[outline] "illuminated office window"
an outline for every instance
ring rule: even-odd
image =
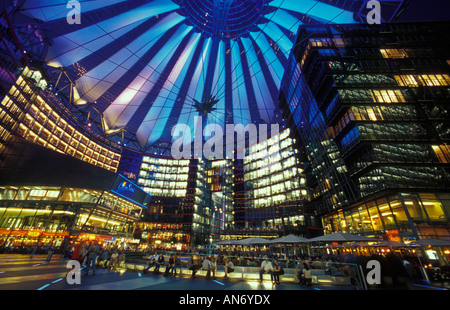
[[[418,76],[418,78],[423,86],[428,86],[432,87],[437,86],[450,86],[450,76],[445,74],[443,75],[422,75]]]
[[[419,85],[417,81],[413,75],[395,75],[394,77],[396,80],[399,86],[416,87],[420,86]]]
[[[16,134],[31,142],[90,163],[105,169],[116,172],[121,155],[120,154],[92,141],[89,138],[62,119],[57,112],[52,109],[50,105],[46,102],[45,95],[38,89],[32,89],[28,83],[21,75],[10,89],[9,93],[11,97],[5,96],[2,102],[3,107],[0,106],[0,112],[4,109],[10,114],[14,115],[14,120],[9,116],[0,118],[0,123],[4,124],[8,124],[10,128],[14,128],[13,123],[17,125]],[[30,83],[38,82],[37,87],[45,89],[46,84],[38,71],[34,71],[24,68],[23,75],[35,79]],[[32,102],[24,97],[23,93],[31,95],[36,95],[36,99]],[[21,119],[21,123],[17,122]]]
[[[188,184],[189,160],[176,160],[146,156],[144,156],[140,169],[138,183],[147,192],[155,196],[174,197],[182,197],[186,196],[187,188]]]
[[[405,49],[380,49],[380,51],[383,57],[388,59],[407,58],[408,58],[408,55]]]
[[[450,163],[450,147],[447,145],[432,145],[432,148],[441,163]]]
[[[329,38],[312,38],[314,39],[310,39],[311,46],[316,47],[328,47],[333,46],[333,41]]]
[[[405,98],[400,90],[372,90],[372,97],[374,102],[383,103],[402,103],[406,102]]]

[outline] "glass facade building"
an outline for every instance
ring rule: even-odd
[[[147,211],[142,219],[141,228],[146,234],[146,239],[142,240],[150,247],[184,250],[188,249],[191,243],[191,232],[194,208],[196,174],[195,170],[196,166],[192,164],[190,160],[178,160],[153,156],[141,155],[141,159],[140,170],[138,174],[137,184],[153,197],[149,205]]]
[[[75,242],[89,242],[95,239],[101,243],[112,242],[119,246],[128,246],[137,248],[139,241],[134,235],[143,210],[145,205],[118,194],[114,188],[107,191],[79,188],[40,186],[0,186],[0,243],[13,247],[18,246],[25,247],[36,243],[53,246],[57,248],[66,246]],[[127,182],[124,178],[119,182]]]
[[[52,92],[47,81],[39,70],[26,67],[20,71],[17,79],[1,99],[0,109],[0,243],[5,246],[13,247],[27,247],[36,243],[63,249],[74,242],[89,242],[95,240],[102,242],[111,242],[117,245],[137,247],[139,242],[135,236],[142,211],[150,200],[150,195],[117,173],[122,150],[120,146],[102,137],[77,123],[63,106],[56,95]]]
[[[295,141],[291,136],[291,129],[285,128],[267,139],[245,148],[244,158],[239,160],[234,152],[235,159],[177,159],[153,155],[141,155],[139,161],[137,153],[125,150],[122,154],[125,164],[119,166],[119,171],[125,175],[134,174],[130,170],[139,165],[137,183],[143,190],[152,195],[152,199],[143,215],[141,227],[147,237],[141,240],[150,247],[172,249],[187,249],[198,245],[214,243],[224,238],[241,238],[245,236],[257,236],[276,237],[284,234],[295,233],[304,236],[313,236],[318,233],[320,224],[306,203],[310,198],[302,166],[295,148]],[[131,157],[136,162],[130,166]]]
[[[299,161],[290,129],[285,127],[278,133],[273,135],[265,141],[260,141],[256,144],[248,147],[246,155],[242,160],[238,160],[235,169],[235,206],[234,215],[235,229],[241,233],[235,231],[235,235],[243,234],[275,237],[280,234],[286,234],[293,233],[305,236],[311,234],[307,231],[307,227],[312,228],[311,218],[306,209],[305,203],[309,198],[309,192],[307,188],[302,163]]]
[[[87,129],[83,128],[69,115],[64,115],[64,108],[52,92],[48,90],[48,83],[43,77],[40,71],[25,67],[20,75],[9,91],[2,99],[0,106],[0,152],[6,144],[10,135],[17,135],[29,141],[50,149],[76,158],[105,169],[116,172],[119,164],[121,148],[93,132],[88,133]],[[100,143],[95,141],[100,139]]]
[[[447,238],[449,234],[450,197],[448,190],[450,186],[448,147],[450,128],[448,120],[448,101],[450,97],[449,79],[448,50],[444,43],[448,41],[448,23],[401,23],[384,25],[340,25],[301,27],[282,84],[280,99],[291,125],[297,129],[301,141],[299,150],[302,160],[306,162],[307,186],[311,187],[315,209],[322,218],[326,233],[338,231],[362,233],[386,237],[397,240],[430,237]]]
[[[308,238],[325,232],[344,231],[387,237],[393,240],[418,239],[427,236],[441,238],[449,235],[450,183],[450,128],[448,118],[450,82],[447,23],[434,23],[366,25],[367,1],[296,0],[270,1],[143,1],[82,1],[84,23],[68,25],[66,3],[51,1],[21,1],[5,5],[0,20],[1,49],[0,76],[0,234],[6,240],[18,235],[17,242],[29,243],[44,237],[58,244],[65,238],[126,236],[140,243],[140,247],[183,250],[229,238],[237,239],[253,236],[273,238],[293,233]],[[172,130],[177,125],[186,125],[193,133],[200,126],[204,129],[209,125],[227,126],[278,125],[280,129],[253,144],[249,141],[243,148],[246,157],[237,158],[238,147],[235,141],[233,158],[208,160],[204,158],[174,159],[170,151],[175,139]],[[391,21],[407,1],[386,0],[382,20]],[[194,135],[182,136],[195,146]]]

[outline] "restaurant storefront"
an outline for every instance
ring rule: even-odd
[[[363,203],[354,206],[331,214],[323,218],[323,226],[326,232],[345,232],[379,236],[384,239],[398,242],[428,237],[439,238],[447,237],[450,233],[450,229],[448,222],[450,207],[450,195],[443,193],[400,193],[393,195],[383,197]]]
[[[36,186],[0,186],[0,245],[5,249],[21,251],[25,251],[36,245],[48,247],[49,246],[59,249],[75,242],[84,242],[88,243],[96,241],[102,244],[107,243],[124,246],[128,246],[135,242],[133,235],[142,212],[145,205],[134,201],[119,193],[116,188],[106,191],[76,188]]]

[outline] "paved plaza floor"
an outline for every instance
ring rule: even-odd
[[[355,287],[319,286],[302,286],[295,283],[283,283],[279,285],[274,285],[270,282],[248,281],[218,278],[214,280],[201,277],[193,278],[189,275],[167,276],[150,272],[146,275],[141,272],[122,269],[112,270],[97,267],[95,276],[90,272],[88,276],[85,269],[81,269],[81,284],[69,284],[66,277],[70,269],[66,268],[67,260],[61,260],[59,255],[55,255],[50,262],[46,261],[46,255],[37,255],[31,258],[30,255],[10,254],[0,254],[0,290],[193,290],[197,291],[208,290],[326,290],[355,290]]]
[[[116,270],[111,270],[103,268],[97,268],[95,277],[91,272],[87,276],[85,270],[81,270],[80,284],[68,284],[67,275],[70,270],[67,266],[67,260],[61,260],[59,255],[54,255],[50,262],[46,261],[46,255],[37,255],[33,257],[29,255],[11,254],[0,254],[0,291],[13,290],[93,290],[100,291],[123,290],[186,291],[289,291],[330,291],[334,290],[343,291],[362,291],[356,287],[350,286],[316,285],[304,286],[291,282],[274,285],[268,281],[261,283],[257,281],[246,281],[235,279],[228,279],[218,278],[214,280],[201,277],[193,278],[189,275],[167,276],[152,273],[144,274],[142,272],[122,269]],[[409,284],[407,290],[447,290],[444,288],[422,283]]]

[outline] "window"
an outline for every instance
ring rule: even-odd
[[[437,86],[450,86],[450,76],[446,74],[442,75],[422,75],[418,76],[419,81],[420,81],[423,86],[428,86],[432,87]]]
[[[360,135],[360,131],[359,133],[358,127],[354,127],[342,140],[341,142],[343,147],[348,146],[353,142],[356,140],[357,142]]]
[[[419,85],[417,81],[413,75],[395,75],[394,77],[396,80],[399,86],[416,87],[420,86]]]
[[[450,163],[450,147],[447,145],[433,145],[432,147],[440,162],[443,163]]]
[[[333,44],[330,38],[314,38],[309,40],[311,44],[311,46],[316,47],[326,47],[333,46]]]
[[[408,55],[405,49],[380,49],[380,51],[382,55],[384,58],[393,59],[404,58],[408,58]]]
[[[372,93],[372,97],[374,102],[383,103],[398,103],[402,102],[402,103],[406,102],[405,98],[400,90],[373,90]]]

